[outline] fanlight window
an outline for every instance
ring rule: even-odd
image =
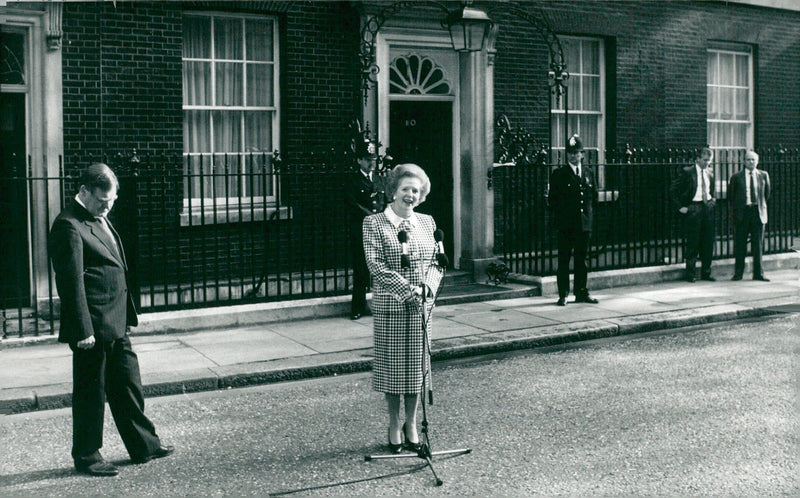
[[[437,64],[433,59],[412,54],[396,57],[390,65],[390,94],[424,95],[428,94],[437,95],[451,95],[451,85],[443,68]]]

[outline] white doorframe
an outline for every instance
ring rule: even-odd
[[[451,257],[454,268],[460,268],[461,242],[461,160],[459,92],[459,55],[453,51],[452,44],[448,33],[441,30],[437,31],[421,29],[403,28],[386,28],[377,34],[376,43],[376,62],[379,68],[377,87],[377,123],[372,123],[372,128],[377,125],[378,139],[384,146],[389,147],[390,127],[390,102],[394,100],[433,101],[452,101],[452,166],[453,189],[452,193],[453,227],[453,234],[444,234],[453,238],[454,253]],[[392,54],[399,49],[412,51],[416,49],[423,51],[432,49],[436,51],[451,69],[450,80],[452,87],[451,95],[391,96],[389,92],[389,66]]]

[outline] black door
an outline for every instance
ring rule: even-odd
[[[29,305],[29,272],[27,215],[28,211],[28,204],[26,192],[26,130],[25,93],[0,93],[0,193],[0,270],[0,308],[10,308]]]
[[[452,102],[395,101],[390,103],[390,152],[396,164],[413,163],[422,167],[430,178],[431,184],[431,191],[425,202],[418,207],[417,211],[433,216],[439,229],[443,229],[445,249],[451,261],[455,259],[453,253],[453,187],[452,164]]]

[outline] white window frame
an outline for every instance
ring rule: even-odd
[[[736,85],[721,85],[721,74],[718,63],[717,71],[718,79],[716,84],[712,84],[707,78],[707,98],[712,89],[718,89],[711,97],[720,99],[720,89],[725,88],[735,90],[748,89],[748,120],[739,120],[735,119],[737,100],[733,98],[734,112],[734,119],[709,118],[707,114],[707,137],[709,146],[715,153],[719,150],[748,150],[753,148],[754,142],[754,95],[755,91],[754,84],[753,57],[752,46],[741,44],[734,44],[712,43],[706,53],[729,54],[734,57],[734,64],[736,64],[736,56],[746,56],[748,67],[748,87]],[[711,125],[718,124],[743,124],[747,125],[746,143],[729,146],[712,143]],[[710,101],[706,105],[710,108]],[[736,72],[735,66],[732,71]]]
[[[189,58],[182,56],[182,67],[184,62],[211,62],[209,89],[213,96],[208,100],[214,103],[213,94],[216,90],[216,72],[214,68],[216,63],[239,63],[246,61],[242,72],[243,86],[243,99],[247,97],[247,66],[254,63],[272,65],[273,106],[246,106],[192,105],[182,104],[182,111],[212,111],[210,134],[214,137],[213,111],[272,111],[272,131],[271,142],[273,150],[256,152],[257,155],[263,154],[271,159],[280,139],[280,64],[279,21],[276,16],[238,13],[207,11],[188,11],[182,14],[186,17],[202,17],[211,18],[211,29],[210,34],[212,46],[210,58]],[[183,192],[183,210],[181,214],[181,226],[248,221],[258,221],[266,219],[287,218],[291,216],[289,209],[277,207],[277,178],[273,176],[271,180],[272,191],[266,195],[224,197],[206,193],[202,199],[197,192],[192,192],[193,198],[187,198],[187,191]],[[247,56],[243,52],[243,60],[217,59],[214,49],[214,20],[218,18],[235,19],[243,23],[248,19],[257,19],[261,21],[271,21],[273,27],[272,32],[273,56],[271,61],[247,61]],[[252,153],[247,151],[223,153],[213,151],[214,141],[212,137],[209,152],[195,153],[183,150],[184,162],[191,156],[201,156],[204,163],[213,159],[218,164],[224,164],[225,155],[240,155],[244,157]],[[240,123],[242,140],[246,140],[244,112]],[[246,49],[246,32],[242,41]]]
[[[588,147],[584,144],[584,148],[597,151],[598,163],[602,164],[605,159],[606,130],[605,126],[607,113],[606,104],[606,75],[605,42],[604,38],[573,36],[558,36],[561,40],[598,42],[598,62],[599,74],[579,72],[583,66],[583,51],[580,52],[578,61],[566,59],[567,67],[570,77],[567,81],[568,88],[571,81],[583,76],[592,76],[599,77],[599,97],[600,111],[590,111],[574,109],[569,109],[569,116],[586,115],[597,115],[597,132],[598,142],[596,146]],[[555,116],[565,114],[563,96],[560,100],[558,109],[554,106],[555,97],[551,95],[551,126],[554,130]],[[562,156],[565,149],[563,142],[564,138],[563,133],[559,133],[557,137],[551,137],[553,151],[559,151]],[[576,95],[574,91],[569,91],[569,101],[575,98],[581,98],[580,94]],[[569,135],[576,133],[582,136],[581,129],[576,130],[569,130]],[[564,124],[569,127],[569,122]]]

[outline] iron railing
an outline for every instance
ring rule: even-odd
[[[285,300],[348,294],[353,286],[347,216],[342,186],[352,170],[346,157],[331,153],[299,155],[291,166],[269,154],[214,155],[205,157],[176,159],[136,157],[135,163],[104,158],[117,173],[120,183],[119,197],[109,217],[123,241],[129,268],[130,287],[142,312]],[[51,266],[46,254],[47,231],[55,216],[78,190],[76,175],[35,176],[32,171],[40,169],[31,164],[26,175],[0,179],[0,192],[17,192],[22,205],[4,202],[4,212],[16,212],[23,221],[12,227],[4,225],[4,232],[17,234],[12,247],[4,247],[15,260],[6,259],[9,272],[0,273],[0,318],[3,336],[53,334],[59,307]],[[34,232],[42,235],[36,239],[28,239]]]
[[[117,172],[121,183],[119,198],[109,217],[123,240],[130,269],[131,288],[142,312],[147,312],[349,294],[352,282],[348,229],[341,186],[350,170],[347,161],[332,154],[303,155],[284,162],[269,154],[225,155],[201,158],[136,158],[135,162],[107,160]],[[669,185],[678,168],[691,163],[689,151],[631,151],[611,156],[604,164],[590,164],[603,187],[597,208],[590,262],[593,269],[613,269],[674,263],[682,261],[682,236],[679,218],[669,198]],[[35,176],[44,167],[30,163],[26,174],[0,179],[3,266],[0,270],[0,315],[3,336],[54,334],[59,308],[46,248],[47,230],[64,204],[77,190],[77,178],[71,175]],[[494,167],[496,249],[514,272],[536,275],[554,275],[557,259],[555,238],[546,203],[548,178],[555,165],[522,162]],[[800,158],[796,150],[762,152],[760,167],[770,173],[773,189],[765,241],[765,253],[788,252],[800,234]],[[742,157],[724,155],[717,158],[716,258],[732,256],[732,240],[726,194],[728,176],[741,167]],[[529,156],[540,162],[546,155]]]
[[[594,270],[621,269],[683,262],[683,236],[680,217],[669,193],[670,185],[680,168],[692,164],[692,151],[672,150],[629,150],[606,153],[609,160],[602,164],[583,164],[593,170],[600,188],[599,201],[595,207],[594,226],[588,262]],[[534,162],[520,162],[495,165],[492,175],[495,192],[495,248],[513,272],[537,276],[555,275],[557,268],[557,247],[556,236],[547,202],[549,175],[558,165],[544,163],[540,156],[532,156]],[[770,174],[773,193],[768,203],[769,221],[765,229],[764,254],[789,252],[800,236],[800,155],[797,150],[776,149],[762,151],[759,167]],[[715,222],[716,241],[714,255],[716,259],[733,257],[733,234],[730,209],[727,197],[727,183],[731,175],[744,167],[744,151],[729,152],[718,151],[714,163],[716,195]]]

